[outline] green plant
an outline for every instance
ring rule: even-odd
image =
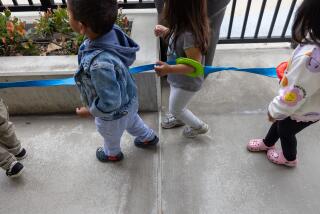
[[[36,20],[35,25],[35,34],[41,38],[45,38],[52,37],[54,33],[59,33],[68,34],[72,32],[72,30],[69,24],[68,19],[68,15],[67,10],[62,8],[59,8],[53,11],[50,9],[42,14],[40,12],[40,18]]]
[[[10,56],[15,55],[68,55],[77,54],[79,48],[85,39],[85,36],[78,34],[80,33],[73,32],[69,24],[68,14],[67,9],[59,8],[55,10],[48,10],[47,12],[41,13],[39,17],[34,24],[33,28],[27,32],[25,28],[25,23],[16,18],[11,18],[11,12],[8,10],[0,14],[0,55]],[[123,14],[120,8],[116,23],[119,26],[130,36],[130,23],[127,17]]]
[[[117,21],[116,19],[116,24],[120,27],[121,27],[124,32],[129,35],[131,34],[130,23],[126,15],[124,14],[123,13],[122,8],[120,8],[118,14]]]
[[[62,54],[68,55],[73,54],[77,54],[78,49],[81,44],[85,38],[81,35],[77,33],[73,32],[69,24],[69,20],[67,10],[62,8],[59,8],[55,10],[49,10],[41,14],[40,12],[40,18],[36,20],[35,25],[34,36],[46,41],[50,44],[55,44],[56,49],[49,48],[49,47],[45,50],[46,54],[50,54],[51,52],[58,51]]]
[[[11,12],[8,10],[6,10],[2,13],[0,13],[0,55],[4,56],[23,55],[38,55],[39,53],[37,49],[32,42],[26,35],[25,23],[20,21],[17,17],[11,18]]]
[[[77,54],[78,50],[80,46],[84,41],[85,40],[85,36],[77,33],[76,32],[72,32],[72,36],[71,39],[66,41],[66,47],[68,51],[69,49],[70,53],[71,54]]]
[[[72,30],[69,24],[68,13],[66,9],[62,8],[59,8],[55,10],[50,10],[40,15],[40,17],[35,24],[35,35],[43,39],[51,40],[55,45],[60,46],[64,50],[64,54],[77,54],[78,48],[83,42],[85,38],[84,36],[72,31]],[[122,13],[122,9],[120,9],[117,17],[116,24],[120,26],[127,34],[130,34],[130,28],[128,18]]]

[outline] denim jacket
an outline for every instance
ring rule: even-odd
[[[137,104],[137,89],[135,81],[131,74],[129,72],[129,66],[132,65],[136,58],[136,53],[139,49],[139,46],[122,31],[116,24],[111,31],[95,40],[87,40],[81,45],[78,56],[79,68],[74,77],[77,85],[80,91],[82,100],[89,109],[90,113],[95,117],[99,117],[105,120],[115,120],[120,118],[127,114],[130,107]]]

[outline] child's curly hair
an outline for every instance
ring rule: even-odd
[[[117,0],[68,0],[68,4],[69,8],[73,15],[74,19],[89,27],[93,32],[99,35],[102,35],[109,32],[112,28],[117,19],[118,7]]]

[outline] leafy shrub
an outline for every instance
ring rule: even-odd
[[[85,39],[85,37],[73,31],[70,26],[69,23],[68,13],[66,9],[60,8],[53,10],[49,10],[40,14],[34,25],[27,33],[25,23],[20,21],[18,18],[12,18],[9,10],[4,11],[4,13],[0,13],[0,56],[32,55],[70,55],[77,54],[79,47]],[[123,14],[121,8],[116,22],[128,35],[130,35],[131,25],[127,17]]]
[[[41,14],[40,12],[40,18],[36,20],[35,24],[34,33],[35,37],[37,37],[43,40],[48,41],[50,46],[48,46],[42,50],[45,54],[49,54],[52,52],[61,55],[61,54],[66,55],[77,54],[78,49],[82,42],[84,41],[85,37],[73,31],[70,26],[68,20],[68,16],[67,9],[59,8],[55,10],[49,10]],[[55,48],[51,48],[53,43]]]
[[[21,21],[16,17],[12,18],[10,10],[5,10],[4,13],[0,13],[0,55],[6,56],[23,55],[37,55],[40,53],[32,42],[28,37],[25,27],[25,23]]]

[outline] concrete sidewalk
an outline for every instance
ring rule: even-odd
[[[310,127],[298,135],[298,147],[299,166],[293,169],[274,165],[267,160],[265,154],[254,154],[246,151],[246,144],[252,137],[264,137],[270,125],[266,118],[266,107],[277,91],[278,80],[244,73],[230,72],[222,72],[208,77],[203,88],[191,103],[190,109],[210,125],[210,133],[193,140],[182,138],[182,128],[171,130],[159,130],[161,142],[157,149],[144,151],[134,147],[131,136],[125,135],[122,142],[125,158],[123,162],[116,164],[102,164],[95,159],[95,148],[101,144],[102,139],[96,131],[92,120],[69,116],[35,117],[16,117],[12,119],[16,125],[18,134],[30,155],[24,162],[26,166],[26,173],[19,180],[10,180],[0,173],[0,213],[13,214],[61,214],[68,213],[87,214],[92,213],[125,214],[258,214],[282,213],[283,214],[319,214],[320,183],[319,158],[320,149],[319,140],[319,124]],[[273,66],[289,57],[291,49],[250,49],[246,50],[218,50],[215,65],[231,65],[245,67],[257,66],[266,67]],[[158,113],[142,114],[149,125],[157,130],[159,126]],[[168,87],[163,83],[162,96],[162,116],[166,111],[168,92]]]
[[[95,153],[97,147],[102,145],[102,139],[96,130],[92,119],[84,119],[74,116],[54,116],[50,117],[23,117],[13,118],[19,136],[28,151],[29,155],[24,162],[26,170],[22,177],[16,180],[8,179],[4,173],[0,173],[0,214],[62,214],[129,213],[156,213],[157,205],[158,154],[156,150],[142,150],[134,147],[132,136],[125,135],[122,140],[122,147],[125,158],[123,162],[115,164],[104,164],[96,160]],[[143,114],[143,118],[153,129],[158,130],[158,114]]]
[[[269,162],[264,153],[259,154],[249,153],[246,149],[247,142],[253,138],[264,138],[271,124],[267,121],[266,110],[269,103],[277,92],[279,80],[247,73],[233,72],[222,72],[210,75],[206,81],[203,88],[194,98],[189,107],[193,112],[210,125],[209,133],[194,140],[182,138],[182,128],[162,131],[162,142],[161,146],[162,162],[162,206],[164,213],[217,214],[258,214],[283,213],[287,214],[314,213],[319,213],[320,183],[319,185],[320,173],[318,166],[320,162],[319,154],[320,150],[319,141],[319,124],[310,127],[298,135],[298,150],[299,164],[297,168],[291,169],[275,165]],[[270,67],[275,66],[290,57],[291,49],[257,49],[219,50],[214,64],[220,66],[229,65],[243,67]],[[168,87],[163,87],[163,113],[167,111],[167,105],[169,93]]]

